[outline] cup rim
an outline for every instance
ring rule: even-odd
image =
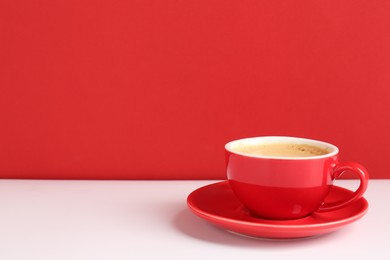
[[[322,141],[306,138],[297,137],[289,136],[257,136],[255,137],[251,137],[233,140],[225,144],[225,150],[233,154],[236,154],[242,156],[254,158],[272,159],[283,160],[308,160],[328,158],[337,155],[339,151],[338,147],[332,144]],[[240,143],[254,144],[259,143],[264,143],[281,142],[281,141],[285,142],[300,143],[308,144],[318,146],[325,149],[329,150],[329,153],[322,155],[307,156],[303,157],[285,156],[274,156],[256,155],[239,152],[232,150],[232,146],[236,145]]]

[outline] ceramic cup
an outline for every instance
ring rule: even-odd
[[[338,162],[339,149],[335,146],[325,142],[303,138],[280,136],[266,136],[241,139],[229,142],[225,146],[226,156],[227,176],[231,189],[242,204],[258,217],[270,219],[295,219],[304,217],[316,211],[320,212],[340,209],[362,197],[367,188],[368,182],[368,174],[364,167],[354,162]],[[360,186],[349,199],[324,205],[324,200],[332,187],[334,179],[340,176],[344,171],[353,171],[360,178]],[[298,147],[302,145],[321,149],[324,153],[301,156],[292,155],[256,154],[246,151],[258,146],[271,147],[278,152],[279,146],[284,144]]]

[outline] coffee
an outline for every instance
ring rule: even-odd
[[[240,144],[233,148],[234,151],[237,152],[250,155],[265,156],[288,157],[305,157],[325,155],[330,152],[328,150],[317,146],[305,144],[297,143],[289,143],[285,142],[285,143],[279,142],[281,143],[250,144]]]

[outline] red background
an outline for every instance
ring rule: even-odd
[[[225,179],[224,144],[232,139],[263,135],[288,135],[312,138],[330,142],[340,147],[342,160],[358,161],[367,167],[372,178],[389,178],[390,116],[390,0],[330,0],[326,1],[300,0],[84,0],[72,1],[68,0],[12,1],[0,0],[0,178],[172,179]]]

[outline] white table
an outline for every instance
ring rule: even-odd
[[[350,259],[355,256],[361,259],[389,259],[390,238],[390,180],[371,180],[365,196],[370,205],[368,213],[361,219],[334,233],[311,238],[290,240],[270,240],[254,239],[235,235],[215,227],[192,214],[186,206],[186,197],[193,189],[218,181],[86,181],[30,180],[0,180],[0,258],[5,260],[20,259],[84,259],[233,259],[237,260],[246,259],[310,259]],[[352,189],[358,185],[356,180],[338,180],[337,185]]]

